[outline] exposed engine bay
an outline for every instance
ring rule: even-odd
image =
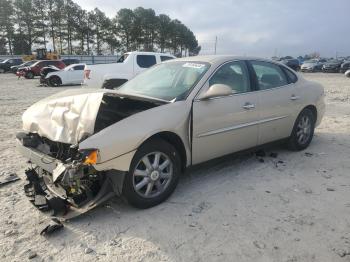
[[[33,132],[22,132],[17,134],[17,139],[20,144],[19,148],[23,155],[28,157],[32,167],[25,171],[29,183],[25,187],[25,192],[35,206],[44,211],[51,211],[51,216],[62,217],[67,217],[67,213],[72,209],[79,210],[74,216],[88,210],[116,194],[120,193],[121,182],[120,175],[115,175],[116,170],[97,171],[93,165],[98,157],[98,149],[85,150],[79,151],[79,143],[90,136],[123,119],[139,112],[153,108],[164,103],[157,101],[153,101],[123,97],[113,94],[104,94],[97,111],[94,123],[94,130],[92,134],[85,134],[78,143],[74,144],[51,139],[57,134],[55,128],[79,127],[79,122],[69,113],[71,109],[75,115],[79,113],[71,100],[69,104],[61,102],[56,104],[62,112],[62,105],[67,104],[64,112],[68,117],[62,116],[58,121],[39,119],[44,115],[37,111],[31,116],[34,124],[27,122],[27,126],[34,126]],[[58,119],[54,108],[49,118]],[[76,131],[64,130],[65,134],[76,134]],[[48,130],[54,130],[47,136],[42,134]],[[41,123],[47,125],[47,129],[38,127]],[[55,127],[59,121],[62,126]],[[47,110],[48,106],[44,106],[42,110]],[[92,98],[85,98],[86,102]],[[81,107],[82,111],[87,107]],[[72,119],[71,123],[66,122]]]

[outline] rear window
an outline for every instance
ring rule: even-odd
[[[160,56],[160,58],[162,62],[165,61],[170,60],[175,58],[168,56]]]
[[[251,64],[255,72],[258,82],[260,91],[261,90],[262,90],[279,87],[282,86],[289,84],[288,83],[286,75],[278,65],[272,63],[261,61],[251,61]]]
[[[139,67],[144,68],[148,68],[156,64],[156,57],[153,55],[138,55],[137,58],[137,63]]]

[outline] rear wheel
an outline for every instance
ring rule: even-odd
[[[315,122],[316,118],[313,112],[309,109],[305,108],[299,115],[294,125],[293,130],[288,142],[288,146],[290,150],[297,151],[302,150],[308,147],[312,140],[314,134]]]
[[[139,148],[134,157],[131,164],[130,169],[125,178],[123,189],[123,194],[130,204],[138,208],[148,208],[159,204],[167,199],[175,189],[178,183],[180,172],[180,157],[174,147],[165,141],[160,139],[155,139],[145,143]]]
[[[53,76],[49,78],[49,85],[52,87],[57,87],[61,85],[62,83],[62,82],[60,78],[56,76]]]

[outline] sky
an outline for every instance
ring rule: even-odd
[[[201,54],[214,54],[215,39],[217,36],[217,54],[226,54],[270,57],[275,55],[280,56],[290,55],[295,56],[318,52],[325,57],[346,56],[350,55],[350,0],[223,0],[199,0],[195,1],[183,0],[172,1],[168,0],[75,0],[83,9],[90,10],[97,7],[111,17],[115,16],[118,10],[122,8],[128,8],[133,9],[139,6],[155,9],[156,14],[167,14],[173,19],[178,19],[194,32],[202,48]]]

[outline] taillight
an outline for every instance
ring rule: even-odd
[[[90,79],[90,74],[91,70],[87,69],[85,70],[84,71],[84,78],[86,79]]]

